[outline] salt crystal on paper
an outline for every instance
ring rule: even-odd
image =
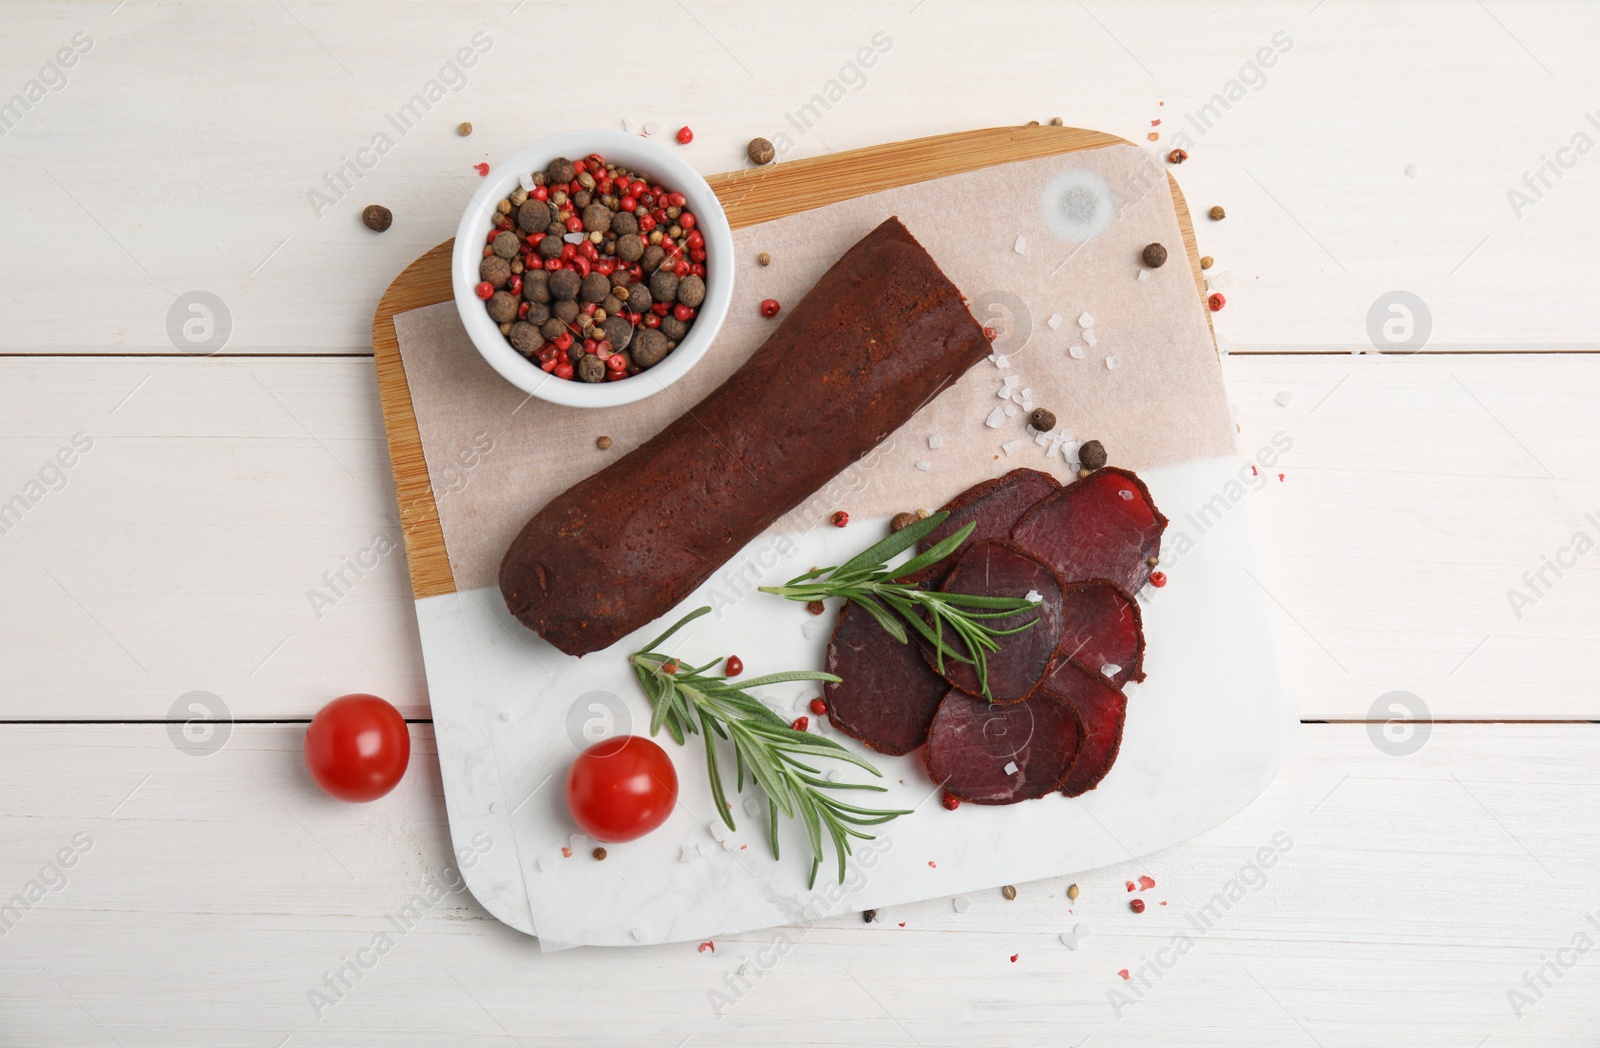
[[[635,131],[637,125],[628,117],[623,117],[621,120],[621,124],[624,131],[630,133]]]
[[[1085,330],[1083,334],[1084,341],[1091,347],[1095,347],[1097,344],[1097,338],[1093,330]]]
[[[1014,454],[1021,446],[1022,440],[1011,440],[1002,445],[1002,449],[1008,456]]]
[[[1005,416],[1005,410],[1001,407],[996,407],[988,416],[985,423],[988,428],[997,428],[1003,423]]]
[[[1026,238],[1019,235],[1016,239],[1014,245],[1014,251],[1019,254],[1024,254],[1026,251]]]
[[[644,927],[635,927],[631,933],[634,939],[642,943],[647,941],[649,937],[649,932]]]
[[[499,714],[499,718],[501,721],[508,722],[512,719],[512,715],[510,711],[502,710]]]
[[[1014,775],[1018,772],[1018,765],[1013,761],[1007,763],[1004,769],[1004,773],[1009,776]]]
[[[643,131],[644,135],[654,135],[660,133],[662,126],[659,122],[653,120],[644,122]]]
[[[956,897],[951,900],[953,910],[958,913],[964,913],[970,908],[970,900],[965,897]]]
[[[1068,932],[1060,933],[1059,938],[1062,943],[1070,949],[1076,950],[1080,941],[1089,935],[1088,926],[1080,923],[1076,925]]]
[[[1070,356],[1075,359],[1083,359],[1085,355],[1085,350],[1083,346],[1079,344],[1073,344],[1068,351]]]
[[[819,617],[810,617],[802,624],[801,628],[802,636],[808,640],[813,639],[826,627],[823,618]]]
[[[1112,663],[1105,663],[1100,669],[1101,674],[1108,678],[1113,678],[1121,671],[1122,666]]]
[[[933,467],[933,463],[928,460],[921,460],[916,463],[916,468],[923,471],[930,471]]]
[[[928,438],[928,445],[930,449],[939,449],[943,447],[944,443],[944,438],[939,435],[933,435]]]
[[[1293,400],[1293,394],[1288,391],[1281,391],[1276,395],[1275,400],[1278,405],[1282,406],[1286,406]]]
[[[708,842],[702,842],[697,845],[697,850],[700,856],[705,857],[710,855],[712,851],[712,845]]]
[[[498,801],[491,801],[488,806],[488,810],[491,814],[496,813],[500,810],[500,805]]]
[[[1020,413],[1018,407],[1013,404],[1008,404],[1002,409],[1006,417],[1015,417]]]
[[[1086,329],[1093,326],[1094,322],[1094,317],[1086,311],[1079,316],[1078,321],[1079,325]]]
[[[1145,269],[1140,269],[1137,275],[1137,280],[1141,282],[1147,281],[1149,278],[1149,271]]]
[[[540,872],[546,872],[551,866],[551,859],[547,856],[541,856],[537,858],[535,865]]]
[[[1004,386],[1009,389],[1016,386],[1020,381],[1020,376],[1015,374],[1004,377],[1006,378],[1003,381]]]
[[[998,370],[1005,370],[1009,368],[1009,362],[1004,354],[996,353],[990,355],[988,359],[995,365]]]
[[[1041,432],[1036,433],[1035,440],[1036,445],[1041,446],[1046,446],[1051,442],[1051,438],[1048,433]]]
[[[1104,360],[1105,367],[1109,370],[1115,370],[1119,365],[1119,358],[1115,355],[1108,355]]]
[[[1059,329],[1064,319],[1058,314],[1052,314],[1047,322],[1048,326],[1053,330]]]
[[[842,775],[838,769],[834,768],[830,768],[826,773],[825,777],[828,781],[833,782],[841,781]]]
[[[745,811],[749,816],[754,817],[758,816],[762,810],[759,801],[752,797],[743,799],[743,807]]]
[[[1233,281],[1231,271],[1222,271],[1208,275],[1207,282],[1209,287],[1215,291],[1224,291],[1232,285]]]
[[[680,851],[678,859],[679,863],[687,863],[692,861],[698,857],[698,852],[689,845],[685,844],[680,847]]]
[[[1036,590],[1030,589],[1024,598],[1031,603],[1038,603],[1042,602],[1043,596]]]

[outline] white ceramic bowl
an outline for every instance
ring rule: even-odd
[[[719,201],[704,179],[671,148],[640,136],[613,130],[580,130],[553,135],[533,143],[494,168],[478,187],[457,228],[452,259],[452,281],[456,304],[467,333],[482,356],[503,377],[529,394],[552,403],[583,408],[611,407],[637,401],[663,389],[684,376],[705,355],[726,317],[733,291],[732,239],[730,226]],[[518,187],[521,175],[542,170],[558,155],[577,160],[591,153],[647,173],[671,190],[683,193],[705,241],[707,256],[706,296],[686,337],[658,364],[624,380],[590,383],[556,378],[516,351],[489,316],[476,292],[483,249],[499,203]]]

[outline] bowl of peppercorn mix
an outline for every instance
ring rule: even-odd
[[[608,130],[566,132],[537,141],[492,170],[474,195],[457,229],[452,261],[453,294],[466,331],[483,358],[503,377],[536,398],[573,407],[611,407],[640,400],[680,379],[705,354],[727,314],[733,287],[731,230],[720,203],[703,178],[683,160],[645,137]]]

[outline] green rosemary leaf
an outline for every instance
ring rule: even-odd
[[[906,550],[911,548],[924,536],[948,518],[948,512],[941,512],[918,521],[897,532],[893,532],[885,538],[862,552],[842,565],[831,570],[834,576],[845,575],[864,569],[875,569]]]
[[[711,606],[707,605],[694,610],[679,620],[661,635],[641,648],[641,652],[651,653],[686,625],[712,611]]]
[[[951,554],[971,536],[976,526],[976,521],[969,523],[934,546],[894,569],[895,575],[902,576],[911,574],[923,568],[943,560]]]
[[[725,799],[717,758],[715,740],[712,731],[704,730],[709,778],[715,805],[718,813],[730,830],[737,829],[732,817],[730,808]],[[707,715],[702,709],[701,714],[702,727],[708,727]]]

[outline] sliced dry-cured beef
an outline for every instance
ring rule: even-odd
[[[1146,679],[1141,667],[1144,645],[1141,615],[1136,601],[1118,586],[1105,580],[1096,579],[1066,585],[1063,589],[1063,620],[1058,651],[1060,657],[1069,658],[1109,679],[1118,686]]]
[[[746,544],[893,432],[993,349],[956,288],[898,218],[889,218],[849,249],[784,316],[760,348],[719,387],[641,446],[547,503],[522,528],[503,558],[498,582],[514,617],[569,655],[599,651],[672,610]]]
[[[940,512],[948,511],[950,516],[920,541],[919,552],[930,549],[972,521],[976,524],[967,544],[1010,537],[1013,528],[1022,515],[1036,503],[1062,487],[1053,476],[1028,468],[1018,468],[999,477],[984,481],[965,490],[940,508]],[[935,586],[949,570],[955,558],[948,558],[909,577],[910,581],[927,582]]]
[[[1062,659],[1055,664],[1039,695],[1048,695],[1066,705],[1075,713],[1083,731],[1079,755],[1059,787],[1067,796],[1077,796],[1094,788],[1111,769],[1120,748],[1126,709],[1126,698],[1123,693],[1069,660]]]
[[[1024,514],[1012,531],[1012,540],[1053,567],[1067,583],[1099,578],[1108,580],[1135,595],[1148,579],[1152,568],[1148,560],[1157,556],[1167,519],[1156,509],[1144,483],[1136,475],[1117,468],[1103,468],[1047,497]]]
[[[991,540],[965,548],[939,588],[943,592],[998,597],[1024,597],[1036,593],[1040,599],[1032,608],[996,619],[980,620],[995,630],[1013,629],[1035,619],[1034,625],[998,640],[998,650],[986,653],[988,697],[997,703],[1020,702],[1035,690],[1049,668],[1060,641],[1063,605],[1061,584],[1048,565],[1007,540]],[[940,674],[956,688],[979,696],[983,695],[974,666],[946,658]],[[965,654],[960,640],[945,628],[953,650]],[[935,654],[925,647],[923,653],[930,665],[938,667]]]
[[[1081,746],[1082,729],[1071,707],[1042,691],[1024,702],[1001,706],[953,689],[940,704],[929,732],[925,756],[931,777],[952,795],[974,804],[1003,805],[1041,797],[1056,789],[1072,768]]]
[[[948,686],[922,659],[916,639],[903,644],[886,632],[869,612],[850,602],[841,611],[827,653],[825,670],[842,678],[842,682],[825,684],[824,693],[832,725],[883,754],[905,755],[925,742],[928,728]]]

